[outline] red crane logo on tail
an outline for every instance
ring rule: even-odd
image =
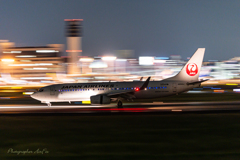
[[[194,63],[189,63],[186,68],[186,73],[190,76],[195,76],[198,72],[198,68],[196,64]]]

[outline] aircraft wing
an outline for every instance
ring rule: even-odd
[[[125,91],[114,93],[110,93],[106,95],[109,97],[116,96],[116,95],[129,94],[135,94],[133,93],[137,91],[132,90],[130,91]]]
[[[114,97],[118,96],[122,97],[126,99],[130,99],[135,98],[134,93],[145,89],[146,88],[147,88],[149,82],[151,77],[148,77],[148,78],[140,88],[133,90],[128,91],[124,91],[112,93],[108,93],[106,96],[110,97]]]

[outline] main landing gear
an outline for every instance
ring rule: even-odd
[[[117,105],[118,108],[123,108],[122,105],[123,105],[121,100],[118,100]]]

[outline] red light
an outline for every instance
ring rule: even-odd
[[[141,90],[137,87],[136,86],[135,91],[138,91]]]

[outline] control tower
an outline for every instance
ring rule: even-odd
[[[68,66],[68,74],[80,74],[80,67],[78,66],[79,56],[81,56],[82,50],[82,25],[83,19],[65,19],[66,25],[66,34],[67,44],[67,48],[66,52],[67,52],[69,57]]]

